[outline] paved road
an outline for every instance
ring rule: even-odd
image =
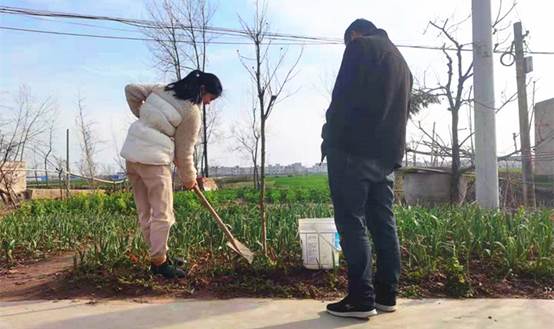
[[[492,299],[449,300],[435,299],[413,300],[401,300],[398,312],[390,314],[381,314],[367,321],[351,319],[338,319],[326,314],[323,310],[326,304],[319,301],[308,300],[235,299],[227,300],[178,300],[151,301],[147,303],[131,301],[107,301],[93,302],[80,300],[8,302],[0,302],[0,329],[61,329],[76,328],[99,329],[122,328],[177,328],[274,329],[317,328],[321,329],[340,328],[408,328],[412,329],[429,328],[470,328],[487,329],[502,328],[533,329],[554,328],[554,300]]]

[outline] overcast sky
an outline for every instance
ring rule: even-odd
[[[64,130],[74,127],[78,94],[84,97],[87,112],[94,121],[98,138],[104,141],[98,161],[111,164],[116,154],[114,139],[120,146],[132,119],[122,90],[127,83],[154,82],[171,82],[153,67],[153,60],[146,43],[142,41],[109,40],[48,35],[0,30],[0,96],[3,103],[8,103],[21,84],[27,84],[38,98],[51,96],[55,98],[60,110],[58,123],[56,149],[60,155],[65,147]],[[442,46],[443,42],[434,31],[427,29],[429,20],[449,18],[452,22],[470,15],[471,0],[375,1],[371,0],[325,1],[269,0],[269,17],[272,31],[293,34],[341,38],[346,27],[356,18],[365,17],[387,31],[392,41],[400,45]],[[269,121],[268,151],[269,163],[286,164],[296,162],[311,165],[319,161],[320,130],[329,100],[328,91],[332,86],[344,49],[343,45],[311,45],[305,47],[296,78],[289,85],[290,97],[278,104]],[[251,50],[248,46],[216,45],[208,47],[208,70],[218,75],[224,85],[224,96],[215,102],[216,111],[220,111],[219,137],[210,148],[210,165],[248,165],[248,158],[232,150],[235,144],[231,135],[231,127],[244,121],[251,106],[251,91],[249,78],[238,59],[237,52],[248,55]],[[92,1],[58,0],[29,0],[25,1],[0,1],[1,5],[129,18],[149,18],[142,0],[100,0]],[[530,31],[527,44],[532,51],[554,51],[552,40],[554,3],[550,0],[526,0],[519,3],[510,18],[512,22],[521,20],[525,29]],[[114,30],[114,28],[128,30],[132,27],[113,23],[83,22],[99,26],[93,27],[61,23],[59,19],[49,20],[0,14],[0,25],[4,26],[81,33],[139,36],[136,32]],[[400,48],[416,78],[431,86],[445,79],[446,63],[440,51]],[[239,28],[239,15],[248,21],[252,16],[253,0],[219,0],[212,26]],[[554,97],[554,55],[534,55],[534,72],[527,77],[536,81],[536,102]],[[517,104],[513,103],[497,115],[497,138],[499,155],[513,151],[512,133],[518,132]],[[501,104],[503,93],[511,96],[515,91],[515,67],[502,67],[498,54],[495,58],[495,77],[496,103]],[[443,105],[430,108],[413,119],[430,128],[435,121],[443,139],[449,139],[449,114]],[[471,19],[458,32],[457,37],[464,43],[471,43]],[[71,150],[75,160],[79,151],[77,135],[73,128]],[[422,134],[410,124],[408,139],[418,140]],[[295,57],[301,50],[296,46],[288,46],[289,57]],[[511,26],[503,35],[511,38]],[[471,62],[471,53],[466,53],[466,63]],[[493,12],[500,2],[493,0]],[[467,123],[465,111],[461,129]],[[531,87],[528,91],[530,104],[532,93]]]

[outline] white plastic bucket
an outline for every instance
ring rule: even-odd
[[[340,238],[335,226],[334,218],[309,218],[298,220],[298,230],[302,247],[303,264],[308,269],[331,269],[339,265]]]

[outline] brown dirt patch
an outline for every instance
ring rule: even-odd
[[[64,254],[54,256],[46,260],[37,260],[21,263],[9,269],[1,268],[0,273],[0,300],[9,301],[13,301],[35,299],[40,299],[46,296],[55,296],[56,288],[59,278],[63,276],[65,271],[72,266],[73,254]]]
[[[0,301],[17,301],[35,299],[114,299],[121,298],[147,302],[153,299],[179,297],[198,298],[268,297],[291,298],[334,299],[342,296],[346,288],[346,273],[344,265],[338,271],[312,271],[304,269],[298,261],[292,261],[281,267],[274,267],[269,270],[262,267],[257,268],[238,263],[223,270],[214,271],[210,264],[233,261],[209,255],[196,258],[196,263],[188,265],[188,276],[184,279],[170,281],[150,276],[145,266],[137,264],[116,272],[107,272],[100,268],[83,273],[73,273],[73,253],[55,255],[45,260],[20,264],[9,270],[0,269]],[[499,298],[529,298],[554,299],[552,280],[540,280],[512,275],[500,278],[476,266],[470,278],[474,297]],[[449,297],[445,290],[445,276],[438,273],[429,277],[415,281],[404,275],[401,280],[400,295],[407,298],[436,297]]]

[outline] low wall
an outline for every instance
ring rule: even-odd
[[[65,196],[66,192],[65,189],[61,191],[58,189],[27,189],[27,199],[59,199]],[[86,194],[99,193],[106,193],[102,190],[78,189],[70,189],[70,195]]]

